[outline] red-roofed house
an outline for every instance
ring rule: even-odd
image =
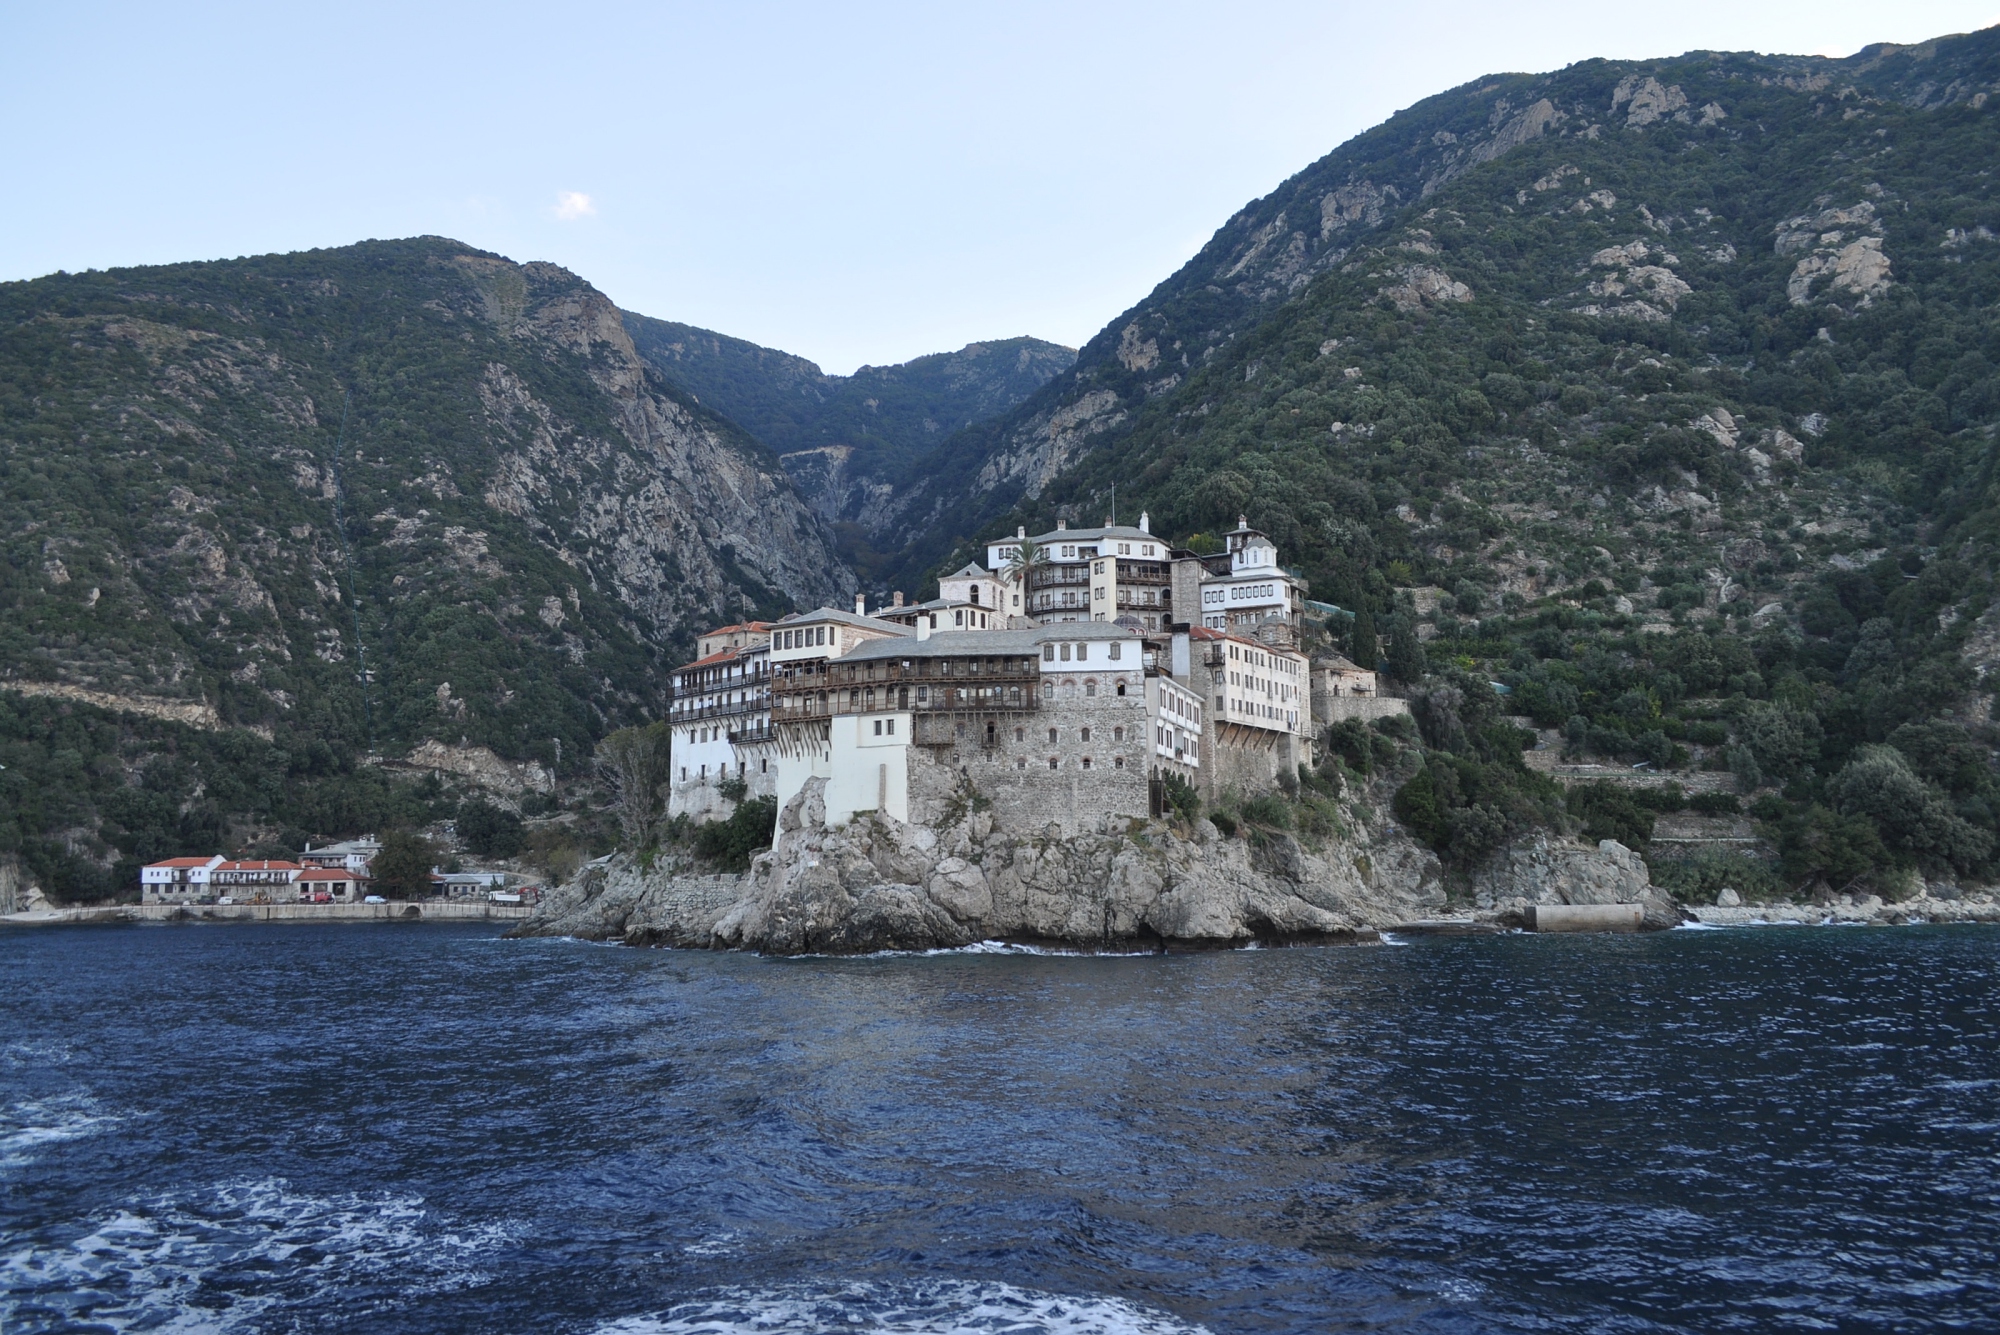
[[[268,901],[291,900],[294,895],[293,884],[304,868],[296,862],[277,860],[237,860],[220,863],[210,874],[211,886],[219,896],[232,897],[240,901],[262,897]]]
[[[362,897],[365,879],[344,868],[326,868],[314,867],[301,871],[293,883],[300,902],[315,902],[318,895],[327,895],[332,902],[355,902]]]
[[[214,893],[210,887],[210,874],[225,861],[220,854],[207,857],[180,857],[149,864],[141,869],[142,903],[184,903],[197,901]]]

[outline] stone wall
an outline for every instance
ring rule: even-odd
[[[1035,710],[995,716],[995,745],[985,746],[985,716],[967,717],[965,740],[956,746],[912,747],[910,793],[912,823],[931,824],[953,802],[964,803],[966,785],[992,804],[991,817],[997,829],[1040,834],[1054,827],[1062,834],[1095,833],[1134,817],[1148,816],[1151,734],[1145,696],[1137,692],[1123,696],[1057,698]]]
[[[1313,717],[1316,724],[1325,725],[1349,719],[1357,719],[1365,722],[1398,714],[1409,714],[1409,701],[1398,697],[1322,696],[1316,694],[1313,704]]]

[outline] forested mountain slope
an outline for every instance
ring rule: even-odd
[[[1234,219],[1189,268],[1087,345],[1075,370],[981,436],[987,464],[975,488],[936,498],[942,533],[1014,491],[1024,505],[991,527],[1099,517],[1115,484],[1122,507],[1150,506],[1159,532],[1214,532],[1245,512],[1312,578],[1316,596],[1365,614],[1399,649],[1390,662],[1417,695],[1431,762],[1405,786],[1404,815],[1464,867],[1526,827],[1577,819],[1643,843],[1653,820],[1628,794],[1562,791],[1522,766],[1504,710],[1562,731],[1574,756],[1684,770],[1728,770],[1801,883],[1889,885],[1904,873],[1992,876],[2000,809],[1984,670],[1997,661],[1991,603],[2000,440],[2000,29],[1837,61],[1707,54],[1645,64],[1590,62],[1552,75],[1488,80],[1419,104]]]
[[[1813,177],[1832,166],[1829,154],[1880,151],[1860,143],[1883,124],[1856,125],[1866,105],[1926,116],[1971,103],[2000,80],[1990,31],[1915,47],[1873,47],[1847,60],[1709,52],[1658,62],[1586,62],[1550,75],[1492,75],[1421,102],[1341,146],[1229,220],[1188,264],[1086,344],[1073,367],[1011,413],[974,428],[944,448],[961,465],[906,503],[932,525],[910,554],[915,561],[937,561],[963,527],[1041,493],[1078,459],[1135,429],[1150,404],[1189,401],[1186,381],[1351,258],[1352,251],[1386,228],[1407,224],[1469,176],[1491,183],[1521,176],[1521,162],[1554,164],[1505,189],[1514,193],[1564,165],[1657,162],[1687,180],[1705,179],[1720,226],[1758,234],[1755,248],[1769,249],[1769,227],[1802,211],[1821,190]],[[1519,253],[1505,260],[1519,270],[1570,259]],[[1756,201],[1728,199],[1745,182],[1756,187]],[[1556,183],[1529,194],[1545,205]],[[1550,148],[1588,142],[1591,153]],[[1789,174],[1777,181],[1757,175],[1772,168]]]
[[[236,261],[58,276],[0,287],[0,682],[84,690],[198,718],[298,735],[352,752],[402,753],[427,740],[490,746],[508,759],[575,763],[607,726],[659,712],[666,668],[689,649],[693,633],[720,619],[842,596],[850,585],[819,522],[767,450],[663,381],[636,354],[617,308],[583,281],[551,264],[518,265],[438,237]]]
[[[858,524],[875,542],[891,542],[898,490],[907,485],[910,467],[952,434],[1010,410],[1075,362],[1075,350],[1027,337],[979,343],[891,366],[863,366],[850,376],[827,375],[809,360],[700,328],[628,313],[624,319],[639,352],[668,380],[750,432],[778,454],[802,491],[829,521]]]

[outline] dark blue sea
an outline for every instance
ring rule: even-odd
[[[86,928],[0,932],[0,1331],[29,1332],[981,1332],[1624,1332],[2000,1330],[2000,931],[1976,928],[1685,930],[1643,937],[1424,939],[1400,945],[1115,958],[1002,953],[792,960],[499,939],[483,926],[357,925]]]

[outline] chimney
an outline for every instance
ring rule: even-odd
[[[1185,683],[1190,679],[1191,636],[1185,628],[1174,630],[1171,640],[1171,654],[1170,667],[1171,675],[1178,681]]]
[[[915,619],[916,637],[920,642],[928,639],[935,622],[935,616],[931,614],[920,614]]]
[[[1017,540],[1025,540],[1025,526],[1017,526]]]
[[[865,608],[866,598],[864,593],[858,592],[855,596],[854,611],[857,616],[865,616],[866,612]]]
[[[900,608],[904,606],[904,594],[900,591],[894,591],[892,595],[892,607]]]
[[[1247,516],[1243,515],[1239,515],[1238,526],[1239,529],[1247,529]]]
[[[1058,519],[1057,524],[1057,531],[1066,531],[1067,525],[1066,519]]]
[[[1150,534],[1149,515],[1146,511],[1142,510],[1138,523],[1139,531]]]

